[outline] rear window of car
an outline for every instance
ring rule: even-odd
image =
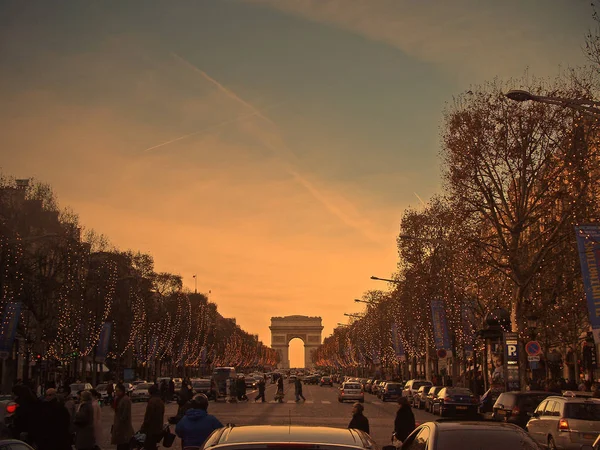
[[[345,383],[344,386],[345,389],[361,389],[361,385],[356,383]]]
[[[453,429],[442,430],[438,436],[437,448],[469,450],[504,450],[513,448],[521,450],[539,450],[539,448],[531,438],[524,433],[514,429],[496,430],[487,428],[478,430],[463,430],[459,428]]]
[[[193,387],[210,387],[211,383],[209,380],[199,380],[197,381],[193,381],[192,384]]]
[[[447,394],[450,395],[463,395],[467,396],[472,395],[472,393],[469,389],[463,388],[450,388],[452,389],[447,389]]]
[[[399,390],[401,389],[401,385],[400,384],[392,383],[388,383],[386,386],[388,390]]]
[[[521,410],[528,412],[533,412],[542,401],[546,399],[549,395],[540,394],[538,395],[529,395],[519,396],[517,401],[519,406]]]
[[[135,390],[149,389],[149,388],[154,385],[150,384],[142,383],[143,384],[138,384],[135,388]]]
[[[600,421],[600,404],[590,403],[567,403],[565,407],[565,418],[576,419],[581,420]]]

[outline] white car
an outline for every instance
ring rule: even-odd
[[[77,400],[78,396],[78,393],[81,391],[94,389],[90,383],[73,383],[69,386],[70,388],[70,393],[69,397],[75,400]]]
[[[149,390],[153,385],[152,383],[141,383],[136,386],[133,390],[130,395],[132,402],[148,401],[150,397]]]
[[[100,394],[103,401],[106,401],[108,398],[108,394],[107,389],[109,384],[107,383],[101,383],[103,384],[98,384],[96,387],[96,391]],[[115,386],[113,383],[113,394]]]
[[[357,382],[344,382],[340,387],[338,393],[338,402],[351,401],[358,401],[362,403],[364,402],[364,392],[363,388],[361,384]]]
[[[412,379],[406,382],[406,383],[402,392],[402,397],[407,397],[410,403],[412,403],[414,394],[418,391],[421,386],[432,386],[432,381]]]

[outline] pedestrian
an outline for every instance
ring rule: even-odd
[[[172,376],[169,380],[168,386],[169,388],[169,401],[173,401],[175,393],[175,384],[173,379]]]
[[[246,395],[246,388],[245,377],[241,376],[237,379],[236,383],[236,387],[237,397],[238,401],[247,401],[248,399]]]
[[[301,397],[303,401],[307,401],[303,395],[302,388],[302,383],[300,379],[300,377],[297,377],[295,381],[295,388],[296,402],[297,402],[301,401],[300,400]]]
[[[162,440],[164,433],[163,428],[164,420],[165,404],[160,395],[160,391],[153,385],[149,390],[150,396],[145,413],[143,422],[140,429],[142,433],[146,434],[146,438],[144,444],[144,449],[149,450],[156,450],[156,445]]]
[[[35,440],[36,446],[38,450],[71,450],[72,441],[70,432],[71,418],[69,413],[63,403],[59,401],[55,388],[50,388],[46,390],[44,399],[39,405],[39,412],[36,429]]]
[[[112,379],[111,378],[108,382],[107,387],[107,401],[109,405],[111,405],[113,401],[114,391],[114,384]]]
[[[129,444],[134,432],[132,422],[131,405],[131,401],[127,395],[123,384],[119,383],[115,389],[115,398],[113,404],[113,408],[115,412],[111,435],[111,444],[117,446],[117,450],[129,450]]]
[[[364,409],[363,405],[357,402],[353,404],[352,413],[353,415],[348,427],[349,428],[361,430],[368,434],[370,433],[369,422],[367,418],[363,414]]]
[[[203,394],[196,394],[191,401],[190,407],[185,413],[182,419],[177,423],[175,431],[182,441],[181,448],[192,447],[201,447],[212,432],[217,429],[224,426],[216,417],[207,413],[208,405],[208,398]]]
[[[262,402],[266,402],[265,395],[265,388],[266,388],[265,384],[265,380],[264,378],[259,381],[258,386],[258,394],[255,398],[255,402],[259,400],[260,399],[262,399]]]
[[[166,379],[162,379],[160,385],[160,395],[164,403],[166,403],[168,395],[169,389],[168,384]]]
[[[394,433],[396,438],[402,443],[416,427],[414,415],[412,411],[407,397],[399,397],[398,403],[400,406],[396,414],[394,425]]]
[[[102,431],[101,408],[101,394],[97,391],[95,389],[91,389],[90,392],[92,395],[92,402],[94,425],[94,429],[96,445],[97,449],[101,448],[102,438]]]
[[[94,450],[96,443],[94,429],[94,416],[92,402],[92,394],[88,391],[82,391],[80,395],[81,401],[79,408],[75,416],[74,424],[76,428],[75,447],[78,450]]]
[[[37,416],[39,404],[39,400],[28,386],[24,384],[16,384],[12,390],[15,397],[14,402],[19,405],[12,417],[13,425],[13,438],[28,442],[33,441],[37,425]]]
[[[275,400],[281,403],[283,403],[284,396],[284,392],[283,377],[279,376],[277,380],[277,389],[276,393]]]

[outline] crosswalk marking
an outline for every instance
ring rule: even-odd
[[[295,401],[293,400],[288,400],[287,403],[295,403]]]
[[[315,402],[312,400],[307,400],[306,403],[308,404],[312,404]]]
[[[331,404],[331,401],[323,400],[322,403],[325,404]]]
[[[372,401],[372,404],[379,405],[383,404],[382,403],[378,401],[374,401],[373,403]]]

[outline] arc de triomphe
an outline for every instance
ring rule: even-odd
[[[311,368],[315,366],[312,360],[312,352],[318,348],[321,344],[321,333],[323,329],[321,317],[312,317],[296,315],[281,317],[272,317],[270,329],[271,331],[271,347],[279,353],[280,359],[279,368],[290,369],[289,352],[289,343],[292,339],[297,338],[301,339],[304,343],[305,353],[305,368]]]

